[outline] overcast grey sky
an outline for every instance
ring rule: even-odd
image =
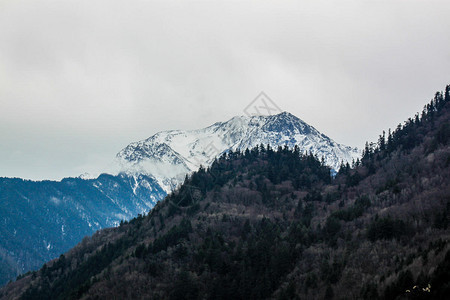
[[[316,1],[160,1],[88,1],[0,0],[0,176],[40,179],[58,179],[87,172],[95,173],[112,161],[116,153],[130,142],[146,138],[161,130],[199,128],[243,114],[243,110],[261,90],[271,97],[282,110],[289,111],[340,143],[361,147],[366,140],[374,141],[382,130],[395,126],[421,109],[437,90],[442,90],[450,81],[450,1]]]

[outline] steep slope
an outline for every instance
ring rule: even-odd
[[[153,176],[158,182],[168,192],[181,182],[187,173],[197,170],[200,165],[209,166],[215,158],[230,150],[253,148],[261,144],[273,147],[288,145],[290,147],[297,145],[302,152],[311,152],[320,158],[324,157],[326,164],[337,170],[342,161],[349,162],[361,156],[357,149],[341,145],[335,142],[298,118],[289,113],[285,112],[277,115],[246,117],[242,116],[233,118],[226,122],[219,122],[202,129],[186,131],[178,130],[160,132],[143,141],[132,143],[118,153],[116,162],[120,171],[129,174],[145,174]]]
[[[212,164],[211,168],[193,173],[178,189],[156,205],[149,215],[137,218],[116,228],[101,230],[58,259],[48,263],[40,271],[31,273],[0,290],[0,297],[7,299],[108,299],[114,298],[187,299],[330,299],[334,298],[395,299],[448,299],[450,294],[450,98],[447,87],[445,97],[439,96],[428,105],[421,117],[407,122],[375,147],[368,147],[361,165],[351,168],[343,167],[335,179],[330,176],[330,169],[310,155],[300,155],[299,150],[260,148],[239,152],[231,151]]]
[[[60,255],[78,243],[85,236],[90,235],[102,228],[118,226],[121,220],[128,220],[140,214],[148,212],[166,193],[150,178],[142,175],[138,178],[127,177],[122,174],[118,176],[103,174],[96,179],[90,180],[85,180],[78,178],[66,178],[59,182],[51,181],[42,181],[38,182],[12,178],[0,178],[0,218],[2,226],[0,228],[0,285],[24,272],[40,267],[43,263]]]

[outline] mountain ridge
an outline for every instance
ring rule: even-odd
[[[0,242],[0,263],[5,274],[0,273],[0,283],[5,282],[18,274],[35,268],[73,246],[85,236],[103,228],[116,226],[122,221],[147,212],[169,192],[181,184],[186,176],[196,170],[202,165],[208,167],[221,155],[230,151],[249,148],[262,144],[271,145],[275,148],[286,145],[292,146],[305,140],[303,152],[314,150],[318,154],[321,146],[336,146],[335,142],[298,118],[289,113],[285,112],[277,115],[267,116],[238,116],[223,122],[217,122],[205,128],[193,130],[172,130],[160,132],[144,140],[129,144],[116,156],[127,163],[126,168],[115,175],[105,173],[93,178],[87,173],[75,178],[65,178],[59,181],[45,180],[38,181],[6,178],[0,179],[0,191],[3,197],[0,214],[3,218],[5,239]],[[15,232],[16,224],[23,224],[25,214],[29,220],[30,225],[39,228],[46,228],[47,232],[40,230],[26,232],[28,239],[19,238],[26,233],[19,231],[18,235],[10,236],[7,232]],[[13,203],[20,203],[24,198],[24,193],[28,193],[25,197],[34,205],[22,208],[22,212],[15,212]],[[23,193],[7,193],[10,187],[23,191]],[[68,185],[77,186],[78,192]],[[47,216],[49,220],[44,220],[42,216]],[[73,232],[73,228],[78,228],[78,232]],[[48,214],[48,210],[52,212],[52,217]],[[62,237],[62,228],[66,231]],[[73,204],[67,208],[68,202]],[[88,202],[91,209],[86,208]],[[313,143],[318,140],[323,143]]]
[[[0,298],[42,299],[140,298],[163,299],[339,299],[347,297],[369,299],[448,299],[450,292],[450,86],[447,86],[445,96],[438,94],[425,108],[421,116],[409,119],[386,137],[382,134],[377,144],[367,144],[362,160],[353,167],[343,166],[335,177],[330,176],[330,169],[313,155],[299,153],[299,148],[279,147],[275,150],[265,146],[239,151],[231,151],[214,161],[209,168],[201,168],[187,177],[182,185],[157,204],[148,215],[135,218],[115,228],[101,230],[60,257],[44,265],[41,270],[27,274],[0,290]]]
[[[99,229],[118,226],[122,221],[131,219],[137,215],[146,213],[166,194],[156,183],[152,178],[141,175],[137,178],[133,177],[128,177],[123,174],[116,176],[102,174],[95,179],[65,178],[59,181],[44,180],[40,181],[26,180],[19,178],[0,178],[0,219],[2,223],[0,232],[0,285],[24,272],[40,267],[43,263],[58,256],[80,242],[83,237],[91,235]]]
[[[269,145],[274,148],[286,145],[290,147],[298,146],[302,152],[311,152],[319,157],[324,157],[325,163],[337,171],[342,163],[350,163],[360,157],[360,152],[355,148],[343,145],[336,142],[310,125],[288,112],[283,112],[277,115],[261,116],[236,116],[224,122],[217,122],[204,128],[191,130],[177,130],[161,131],[143,140],[131,143],[117,154],[115,163],[118,170],[112,173],[123,172],[129,174],[143,173],[154,177],[160,185],[168,192],[181,183],[185,175],[198,169],[200,165],[207,167],[219,156],[231,150],[235,151],[249,149],[262,144]]]
[[[343,166],[334,178],[330,173],[330,168],[311,154],[301,154],[298,147],[258,147],[242,151],[231,151],[214,161],[209,168],[201,168],[185,178],[184,183],[156,205],[148,215],[138,217],[115,228],[100,231],[57,259],[46,264],[41,270],[28,274],[0,290],[0,298],[41,299],[109,299],[113,298],[154,299],[340,299],[351,297],[357,299],[448,299],[450,292],[450,94],[443,98],[436,98],[426,109],[420,118],[410,119],[375,145],[368,144],[361,161],[353,167]]]

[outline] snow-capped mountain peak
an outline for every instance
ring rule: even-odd
[[[342,162],[350,162],[360,155],[357,149],[339,144],[320,132],[297,117],[287,112],[283,112],[277,115],[263,116],[236,116],[225,122],[218,122],[205,128],[185,131],[181,130],[162,131],[144,140],[132,143],[119,152],[116,157],[116,164],[121,172],[132,174],[144,174],[154,177],[167,193],[183,180],[185,175],[198,169],[200,165],[207,166],[211,164],[216,157],[229,150],[242,150],[262,144],[269,145],[274,148],[286,145],[290,147],[298,146],[301,151],[311,152],[319,157],[323,157],[327,165],[337,170]]]

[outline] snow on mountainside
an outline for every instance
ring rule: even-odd
[[[0,218],[1,222],[0,231],[0,286],[22,273],[38,268],[44,263],[59,256],[80,242],[85,236],[90,235],[100,229],[119,225],[121,221],[131,219],[140,214],[148,213],[166,194],[152,178],[141,174],[132,177],[121,174],[114,176],[107,174],[101,174],[97,179],[65,178],[60,181],[34,181],[17,178],[0,178]]]
[[[339,144],[290,113],[284,112],[277,115],[248,117],[244,116],[235,117],[225,122],[218,122],[206,128],[186,131],[180,130],[162,131],[142,141],[132,143],[118,153],[116,157],[116,164],[119,172],[123,172],[129,175],[144,174],[154,177],[167,193],[181,182],[187,173],[197,170],[200,165],[207,166],[213,162],[214,158],[229,150],[252,148],[260,144],[269,145],[273,148],[286,145],[290,147],[298,145],[302,151],[311,152],[319,158],[323,156],[327,165],[337,170],[342,162],[350,162],[361,155],[357,149]]]

